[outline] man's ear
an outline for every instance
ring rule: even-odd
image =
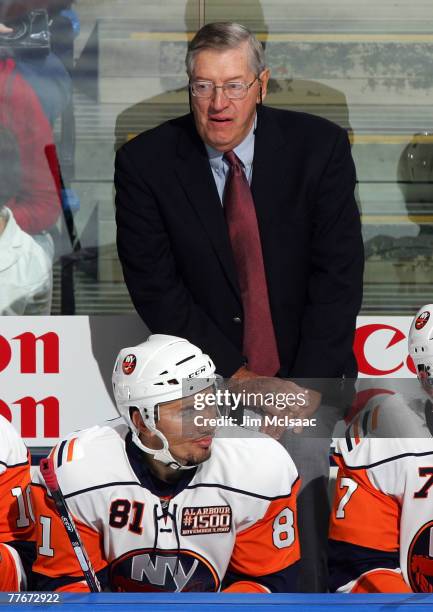
[[[134,425],[138,431],[140,438],[145,445],[152,447],[152,440],[157,439],[159,440],[158,436],[147,428],[144,422],[141,414],[137,408],[133,408],[131,411],[131,419]]]
[[[258,102],[261,103],[265,98],[267,94],[267,89],[268,83],[270,76],[270,68],[265,68],[267,69],[263,70],[259,76],[259,80],[260,90],[258,96]]]
[[[138,409],[136,408],[131,408],[130,411],[130,416],[133,423],[137,430],[141,433],[144,428],[145,428],[143,420],[141,415]]]

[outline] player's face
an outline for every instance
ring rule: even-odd
[[[208,423],[204,419],[216,417],[216,408],[208,407],[203,410],[197,410],[195,403],[195,395],[178,400],[159,404],[159,417],[157,426],[167,439],[170,451],[173,456],[180,464],[187,465],[202,463],[210,457],[212,440],[215,432],[215,426]],[[203,395],[213,394],[213,386],[200,395],[201,401]],[[197,415],[201,417],[198,423],[196,419]]]
[[[256,105],[260,100],[260,87],[263,99],[266,94],[269,71],[265,70],[259,75],[254,74],[250,66],[247,44],[245,43],[237,48],[221,51],[208,49],[199,52],[196,56],[191,81],[209,81],[219,86],[229,82],[243,82],[249,85],[258,75],[261,82],[257,79],[249,89],[245,98],[241,99],[229,99],[221,89],[215,89],[213,95],[209,98],[201,98],[191,95],[192,108],[198,133],[205,143],[220,151],[225,152],[231,150],[243,141],[252,127],[256,111]]]

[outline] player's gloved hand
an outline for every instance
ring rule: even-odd
[[[6,545],[0,543],[0,592],[11,591],[19,591],[18,576],[14,558]]]
[[[222,591],[226,593],[270,593],[269,589],[253,581],[239,581],[234,583]]]

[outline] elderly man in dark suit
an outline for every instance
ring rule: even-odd
[[[261,45],[247,29],[231,22],[204,25],[191,42],[186,60],[190,86],[191,113],[140,135],[119,149],[116,160],[118,248],[126,282],[135,307],[152,332],[179,335],[198,345],[214,359],[219,374],[247,381],[255,376],[286,377],[311,380],[310,405],[317,409],[328,379],[356,378],[357,370],[352,348],[356,317],[362,298],[363,253],[359,212],[354,198],[355,172],[346,131],[325,120],[304,114],[263,107],[269,75]],[[312,524],[305,526],[304,533],[310,532],[310,544],[300,541],[306,562],[302,590],[326,589],[325,557],[326,521],[322,521],[321,535],[314,539]],[[292,455],[306,484],[323,476],[320,491],[315,486],[314,501],[325,495],[328,434],[320,454],[303,441]],[[291,382],[274,379],[278,390]],[[302,469],[305,456],[314,468]],[[300,525],[302,530],[304,512],[301,505]]]

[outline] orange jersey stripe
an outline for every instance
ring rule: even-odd
[[[333,508],[331,515],[329,537],[333,539],[379,550],[395,552],[399,550],[399,531],[400,509],[397,501],[374,488],[371,483],[365,469],[350,470],[344,463],[340,456],[334,456],[339,468],[337,478]],[[350,482],[344,482],[344,478],[350,479],[351,482],[356,483],[357,488],[351,492]]]
[[[48,458],[51,458],[55,466],[57,463],[57,458],[56,454],[58,450],[58,445],[57,443],[51,450],[48,455]]]
[[[73,452],[75,443],[77,439],[75,436],[70,442],[68,447],[67,458],[67,462],[69,462],[72,460],[73,456]]]
[[[260,576],[270,574],[281,570],[296,562],[300,557],[300,550],[297,525],[296,497],[300,484],[299,479],[294,486],[290,496],[272,501],[264,517],[252,526],[237,535],[229,567],[233,571],[251,576]]]

